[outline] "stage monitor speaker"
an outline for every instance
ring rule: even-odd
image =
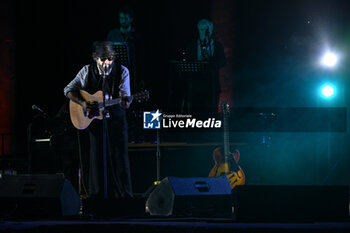
[[[6,218],[17,218],[58,217],[78,215],[80,210],[80,198],[69,181],[65,179],[63,174],[58,174],[56,175],[27,175],[5,176],[0,177],[0,204],[1,208],[0,213],[1,217]]]
[[[181,216],[216,217],[232,217],[232,202],[231,187],[227,176],[222,177],[208,178],[209,177],[189,178],[184,178],[170,177],[164,178],[161,182],[153,191],[149,196],[146,202],[146,210],[150,215],[161,216]]]
[[[235,216],[237,221],[242,222],[303,222],[326,221],[343,221],[348,218],[349,210],[348,186],[319,186],[285,185],[247,185],[245,186],[239,186],[235,188],[237,199],[235,206]]]

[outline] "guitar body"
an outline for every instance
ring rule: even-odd
[[[83,108],[78,104],[72,101],[70,101],[70,106],[69,104],[70,112],[70,116],[72,123],[73,124],[75,128],[82,130],[88,127],[93,120],[96,119],[102,120],[100,119],[104,118],[102,116],[102,110],[100,107],[100,114],[91,118],[88,117],[84,115]],[[98,91],[94,94],[92,95],[85,91],[81,90],[80,91],[80,92],[82,96],[86,101],[91,102],[95,101],[100,102],[104,101],[103,100],[103,95],[102,91]]]
[[[229,107],[227,103],[223,103],[222,105],[224,129],[224,148],[216,148],[213,153],[213,158],[215,162],[214,166],[209,173],[209,177],[227,176],[229,180],[232,189],[239,185],[245,185],[245,175],[243,171],[238,164],[239,159],[241,155],[237,149],[232,155],[229,148],[229,138],[228,119]]]
[[[213,153],[213,158],[215,162],[215,163],[214,167],[210,170],[209,177],[215,177],[224,176],[224,175],[228,177],[232,189],[236,187],[238,185],[244,185],[245,183],[245,175],[242,169],[237,165],[240,155],[238,150],[236,150],[234,154],[230,153],[226,158],[224,157],[222,148],[216,148]]]
[[[74,127],[80,130],[86,129],[94,119],[102,120],[103,118],[102,110],[103,104],[103,91],[98,91],[94,94],[90,94],[84,90],[80,90],[80,93],[84,100],[88,102],[94,102],[94,101],[98,102],[99,110],[99,115],[91,117],[84,113],[82,106],[70,100],[70,106],[69,104],[70,112],[70,116],[72,123]],[[126,97],[122,97],[125,98],[129,101],[136,100],[139,102],[143,100],[149,100],[149,91],[145,90],[134,95]],[[115,105],[121,103],[121,98],[114,99],[105,101],[105,106],[107,107]]]

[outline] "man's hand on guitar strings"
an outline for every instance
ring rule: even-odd
[[[99,106],[97,101],[89,102],[85,102],[87,101],[83,102],[82,106],[83,108],[84,116],[88,116],[89,118],[93,118],[94,116],[98,116],[100,115],[99,110]]]

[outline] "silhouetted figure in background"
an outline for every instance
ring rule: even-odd
[[[141,43],[141,39],[135,28],[133,26],[134,17],[134,13],[133,9],[128,6],[124,6],[119,10],[118,14],[120,26],[119,28],[115,28],[109,31],[106,40],[114,42],[122,42],[127,43],[128,47],[129,55],[129,59],[130,63],[126,65],[130,71],[131,83],[131,88],[135,91],[139,89],[143,89],[144,84],[138,80],[136,74],[139,70],[141,72],[142,49],[140,43]]]
[[[185,90],[184,96],[185,102],[184,111],[190,112],[213,113],[217,113],[217,108],[219,101],[220,91],[219,68],[226,66],[226,60],[223,46],[220,42],[216,41],[212,38],[213,28],[213,23],[205,18],[198,21],[197,27],[199,34],[199,38],[189,44],[186,49],[185,59],[189,61],[196,61],[205,63],[204,68],[200,73],[190,75],[183,80],[186,84],[187,90]]]
[[[134,17],[134,12],[132,8],[126,5],[119,10],[118,15],[119,22],[120,26],[119,28],[115,28],[109,31],[107,37],[107,41],[127,43],[128,48],[129,64],[124,65],[129,69],[130,73],[130,81],[131,89],[135,92],[145,89],[145,84],[144,80],[138,77],[145,77],[142,40],[140,36],[136,31],[133,25]],[[145,141],[142,129],[142,106],[136,103],[129,109],[128,113],[129,135],[129,142]]]

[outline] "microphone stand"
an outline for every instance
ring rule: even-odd
[[[107,127],[106,112],[107,114],[106,107],[106,97],[105,99],[106,93],[106,75],[108,72],[108,67],[103,67],[103,76],[102,89],[103,97],[102,114],[103,120],[102,118],[103,124],[103,139],[102,137],[103,143],[103,159],[104,179],[104,198],[107,199],[108,195],[107,182],[108,184],[107,175],[107,131]]]
[[[156,159],[157,171],[157,175],[156,184],[159,184],[160,182],[160,160],[161,156],[160,151],[160,133],[158,128],[157,131],[157,144]]]
[[[157,140],[156,153],[156,181],[154,181],[152,185],[145,191],[142,196],[148,198],[149,196],[153,191],[156,187],[158,185],[161,183],[160,178],[160,173],[161,167],[160,161],[161,157],[160,146],[160,129],[157,129],[157,133],[156,136]]]
[[[32,138],[32,122],[28,124],[27,129],[27,145],[28,161],[28,166],[27,173],[30,174],[32,173],[32,145],[31,147],[32,140],[31,142]],[[4,146],[3,143],[2,146]]]

